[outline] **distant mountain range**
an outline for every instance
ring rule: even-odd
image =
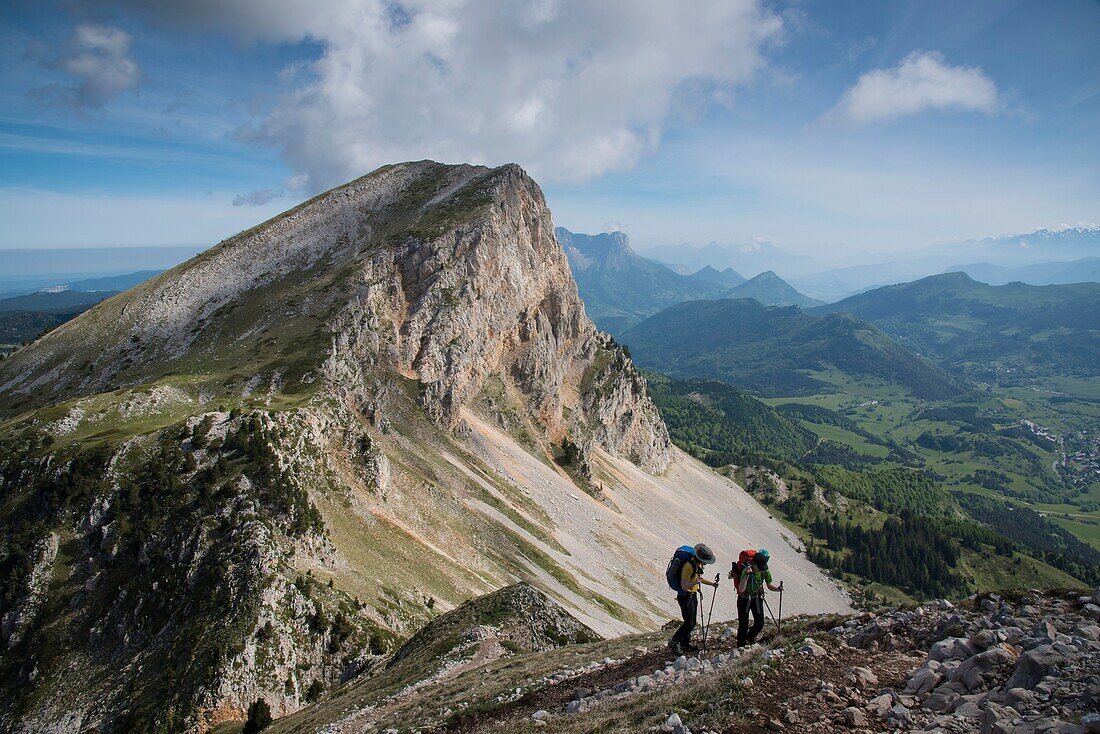
[[[102,291],[90,293],[75,291],[66,290],[39,292],[0,300],[0,315],[16,312],[28,312],[59,313],[81,311],[111,295],[115,291]]]
[[[89,293],[105,291],[120,292],[139,284],[164,271],[163,270],[142,270],[130,273],[107,275],[76,279],[68,278],[62,273],[52,276],[40,276],[31,279],[7,280],[0,280],[0,300],[42,292],[76,291]]]
[[[753,298],[765,305],[795,305],[807,307],[822,303],[800,293],[772,271],[763,272],[748,281],[730,266],[723,270],[707,265],[689,274],[677,273],[670,267],[637,254],[630,246],[626,235],[620,232],[591,235],[572,232],[564,228],[556,228],[555,233],[565,252],[587,312],[601,328],[616,334],[671,305],[701,298]]]
[[[1008,267],[986,263],[976,263],[948,268],[946,272],[964,272],[975,280],[992,285],[1002,285],[1014,282],[1021,282],[1033,285],[1047,285],[1089,282],[1100,282],[1100,257],[1091,257],[1069,262],[1056,262],[1040,263],[1017,267]]]
[[[984,252],[994,255],[992,259],[996,264],[1027,263],[1061,260],[1071,260],[1093,255],[1100,251],[1100,225],[1087,224],[1071,227],[1045,228],[1027,233],[1006,235],[966,241],[937,248],[943,251],[957,255],[962,250],[969,254]]]
[[[118,293],[144,282],[161,271],[146,270],[122,275],[100,277],[75,281],[48,287],[34,292],[0,298],[0,345],[13,346],[33,339],[45,331],[65,322],[98,303]]]
[[[557,240],[563,247],[587,313],[600,328],[615,334],[670,305],[697,298],[718,297],[745,279],[732,270],[720,271],[713,268],[704,268],[692,275],[679,274],[662,264],[639,255],[630,247],[627,236],[622,231],[592,235],[576,233],[560,227],[555,229]]]
[[[138,271],[161,271],[172,267],[200,252],[204,248],[197,246],[167,246],[163,247],[112,247],[0,249],[0,295],[13,291],[30,292],[46,287],[82,280],[121,275]]]
[[[1056,373],[1095,376],[1100,359],[1100,283],[1036,286],[1019,283],[995,286],[977,282],[962,272],[927,277],[914,282],[880,288],[810,310],[815,316],[844,312],[876,324],[907,347],[950,369],[985,379],[1001,376]]]
[[[901,385],[917,397],[933,399],[948,398],[961,392],[956,382],[944,372],[909,352],[877,327],[848,314],[832,314],[824,317],[810,316],[797,307],[767,307],[752,299],[696,300],[673,306],[641,322],[621,335],[639,365],[681,378],[718,379],[766,397],[809,395],[835,391],[836,387],[809,372],[838,371],[846,379],[873,379]]]
[[[713,243],[701,246],[685,244],[675,245],[661,245],[645,249],[643,255],[671,266],[680,266],[687,271],[695,271],[708,265],[717,268],[730,268],[742,273],[759,273],[770,270],[792,275],[805,275],[821,268],[812,258],[787,252],[767,242],[752,242],[754,243],[724,245]]]
[[[6,350],[27,341],[32,340],[47,330],[56,327],[103,300],[115,294],[115,291],[99,291],[91,293],[65,290],[59,291],[39,292],[0,300],[0,349]]]
[[[866,254],[842,266],[796,276],[791,282],[803,292],[829,302],[885,285],[907,282],[948,271],[965,271],[979,281],[1000,284],[1017,280],[1036,285],[1100,280],[1095,258],[1100,252],[1100,227],[1093,225],[1039,230],[1033,232],[942,244],[905,254],[895,253]]]

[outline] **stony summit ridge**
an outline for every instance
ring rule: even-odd
[[[304,709],[343,685],[364,686],[415,631],[471,599],[526,581],[509,599],[527,600],[545,621],[534,643],[481,629],[495,654],[595,635],[612,636],[656,627],[675,612],[662,574],[670,546],[705,536],[727,555],[746,545],[799,544],[738,486],[676,449],[629,355],[587,318],[539,186],[517,166],[451,166],[425,161],[388,166],[320,195],[66,322],[0,363],[0,516],[10,531],[0,557],[6,585],[0,597],[0,731],[205,731],[238,720],[261,698],[277,718]],[[802,590],[791,612],[847,612],[845,593],[794,550],[775,560],[778,573]],[[732,616],[732,603],[721,599],[715,614]]]

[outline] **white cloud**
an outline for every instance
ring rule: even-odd
[[[136,87],[141,77],[140,67],[129,54],[132,38],[127,32],[119,28],[85,23],[76,27],[71,37],[59,53],[53,55],[37,52],[46,66],[68,74],[74,82],[69,85],[54,85],[34,90],[37,97],[79,109],[98,109],[122,93]]]
[[[877,69],[861,75],[854,86],[847,91],[833,112],[839,112],[855,122],[863,123],[915,114],[931,109],[994,112],[1001,107],[1001,99],[995,84],[979,66],[949,66],[939,52],[915,52],[907,57],[899,66],[888,69]]]
[[[296,174],[289,177],[284,181],[283,186],[287,191],[297,192],[305,190],[308,186],[309,182],[309,177],[305,174]]]
[[[239,139],[276,148],[296,173],[308,175],[311,190],[333,185],[389,162],[420,158],[493,164],[516,161],[538,176],[553,180],[581,180],[630,165],[659,141],[667,119],[687,87],[725,96],[764,67],[763,46],[779,37],[783,23],[758,0],[717,0],[686,5],[674,0],[531,0],[524,2],[469,0],[348,0],[334,4],[291,0],[177,3],[161,0],[143,5],[160,21],[231,33],[242,40],[319,42],[324,51],[311,65],[286,77],[288,86],[271,111],[240,132]]]
[[[233,207],[250,206],[261,206],[285,197],[285,192],[280,189],[258,189],[235,197],[232,202]]]

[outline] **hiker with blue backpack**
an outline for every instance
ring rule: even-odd
[[[750,549],[740,552],[738,560],[729,571],[729,578],[733,579],[736,586],[738,619],[737,646],[741,647],[753,643],[765,624],[764,609],[765,588],[782,593],[784,584],[774,585],[772,574],[768,567],[770,555],[766,549]],[[750,612],[753,618],[752,627],[748,627]]]
[[[694,546],[682,546],[675,552],[666,569],[666,578],[671,589],[677,592],[677,600],[683,621],[668,643],[669,648],[676,654],[696,652],[698,648],[690,640],[696,625],[699,607],[698,599],[701,583],[718,588],[718,575],[713,582],[703,577],[703,570],[706,565],[716,563],[716,558],[707,545],[701,543]]]

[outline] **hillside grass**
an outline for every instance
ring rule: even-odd
[[[869,442],[862,436],[840,427],[813,423],[804,420],[800,422],[803,426],[812,431],[821,438],[847,445],[859,453],[883,459],[887,457],[889,451],[887,447]]]
[[[1092,512],[1086,517],[1079,518],[1075,517],[1066,517],[1059,515],[1047,515],[1049,520],[1071,532],[1076,536],[1096,549],[1100,551],[1100,512]]]

